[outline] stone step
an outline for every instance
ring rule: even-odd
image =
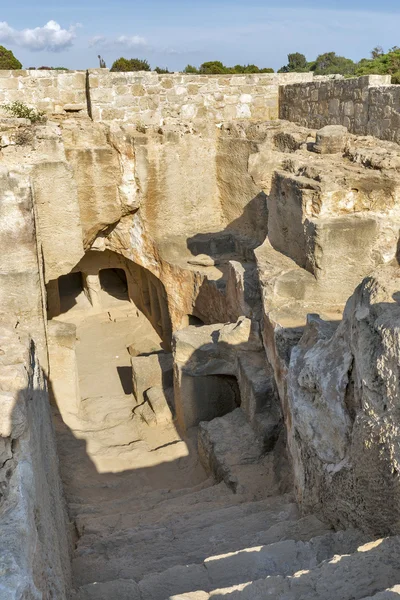
[[[124,579],[117,579],[119,580],[110,581],[103,583],[94,583],[83,586],[78,589],[76,594],[72,599],[74,600],[141,600],[138,584],[132,580]]]
[[[69,502],[69,510],[72,517],[87,515],[111,515],[117,512],[121,513],[126,511],[133,510],[139,514],[142,511],[148,512],[165,502],[170,502],[177,498],[181,498],[185,496],[190,496],[197,499],[197,494],[203,495],[203,492],[206,496],[211,492],[206,492],[212,488],[217,498],[223,493],[224,497],[230,496],[222,486],[217,491],[215,488],[215,481],[211,477],[192,487],[172,489],[164,489],[150,490],[142,487],[138,493],[132,492],[132,486],[127,475],[120,483],[115,485],[112,491],[115,492],[110,500],[103,500],[97,503]]]
[[[259,598],[264,600],[268,594],[254,596],[249,593],[242,597],[242,593],[252,586],[252,580],[257,583],[260,577],[266,578],[262,582],[277,581],[274,589],[279,590],[278,586],[300,571],[306,574],[313,571],[322,562],[330,559],[333,563],[338,555],[354,553],[365,538],[359,531],[350,530],[345,532],[331,533],[316,537],[308,541],[296,541],[291,539],[263,546],[253,547],[237,552],[211,557],[198,564],[180,565],[169,569],[162,573],[153,573],[143,578],[139,583],[142,600],[165,600],[172,597],[182,600],[188,592],[196,591],[209,592],[230,586],[237,586],[232,597],[227,589],[229,600],[234,598],[239,600]],[[310,600],[314,595],[300,595],[294,596],[285,596],[285,600],[300,598]],[[330,596],[331,599],[340,600],[341,596]],[[273,591],[268,597],[278,598]],[[318,598],[328,598],[327,594]]]
[[[255,433],[242,410],[238,408],[222,417],[216,418],[208,422],[201,422],[198,429],[198,447],[200,459],[206,471],[213,474],[217,481],[224,481],[229,488],[236,493],[240,493],[244,490],[253,490],[255,498],[260,495],[265,494],[265,490],[275,490],[275,493],[279,493],[274,470],[273,456],[264,453],[264,443]]]
[[[220,510],[217,515],[206,517],[194,527],[188,522],[187,526],[181,524],[177,529],[168,527],[151,527],[121,532],[99,540],[97,536],[88,536],[86,540],[90,545],[85,545],[85,536],[80,540],[73,564],[75,579],[80,586],[95,581],[105,581],[120,577],[140,580],[148,573],[162,572],[173,567],[193,563],[202,563],[208,557],[238,551],[258,543],[261,547],[285,539],[305,539],[326,533],[327,527],[314,517],[308,517],[298,520],[296,507],[292,505],[282,505],[275,511],[250,513],[238,512],[235,508],[227,509],[228,520],[224,520]],[[215,524],[212,518],[219,520]]]
[[[228,518],[228,509],[235,507],[243,507],[236,510],[238,514],[248,511],[248,498],[229,492],[224,483],[209,488],[181,496],[171,498],[152,507],[138,509],[137,503],[128,501],[119,504],[113,508],[108,503],[102,512],[100,506],[94,514],[85,513],[76,515],[75,520],[79,535],[89,534],[108,535],[122,530],[154,525],[177,528],[179,524],[186,524],[190,522],[194,528],[198,522],[202,522],[210,516],[217,515],[219,510],[224,519]],[[289,494],[282,496],[275,496],[251,504],[253,512],[273,510],[292,503],[292,498]]]
[[[392,588],[381,591],[377,593],[372,596],[365,597],[361,600],[395,600],[400,598],[400,585],[397,585],[393,587]]]
[[[138,522],[136,514],[121,514],[98,518],[94,521],[88,522],[79,542],[79,546],[86,547],[97,541],[113,536],[125,533],[130,536],[140,537],[142,533],[146,536],[148,530],[163,528],[167,531],[173,530],[175,539],[191,530],[195,531],[202,528],[215,527],[222,523],[250,517],[252,515],[258,515],[268,521],[276,521],[280,522],[285,515],[292,520],[300,518],[297,506],[293,503],[284,504],[282,497],[276,497],[272,500],[246,503],[232,504],[227,503],[216,505],[208,503],[197,510],[198,504],[194,505],[194,510],[186,512],[183,498],[182,503],[174,508],[179,509],[175,513],[161,517],[157,510],[158,520],[148,519]]]
[[[357,552],[348,552],[344,555],[337,555],[325,560],[315,568],[307,570],[302,569],[292,575],[286,576],[279,575],[251,581],[238,585],[212,590],[209,595],[199,591],[194,594],[180,594],[174,596],[174,600],[230,600],[264,600],[269,597],[278,600],[354,600],[389,600],[397,598],[400,591],[400,586],[396,584],[400,579],[400,537],[392,537],[368,543],[357,548]]]
[[[146,449],[146,444],[141,438],[141,434],[139,422],[135,417],[133,410],[135,406],[135,400],[133,395],[121,395],[117,396],[100,396],[81,399],[79,412],[75,423],[70,419],[69,426],[74,437],[85,440],[92,456],[106,453],[111,454],[119,452],[129,446],[136,452],[139,444]]]

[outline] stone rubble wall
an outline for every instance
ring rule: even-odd
[[[400,117],[399,112],[400,86],[390,84],[390,75],[370,75],[357,78],[347,79],[316,79],[307,83],[299,83],[280,87],[279,94],[279,118],[294,122],[302,126],[318,129],[328,125],[343,125],[352,133],[358,135],[371,135],[384,140],[400,143]]]
[[[234,119],[253,119],[268,120],[278,118],[278,106],[279,86],[291,83],[312,81],[313,73],[226,75],[193,75],[177,73],[162,75],[152,72],[113,73],[106,69],[95,69],[88,71],[74,71],[20,70],[0,71],[0,105],[18,100],[51,114],[69,111],[87,111],[87,94],[90,100],[91,114],[95,121],[116,121],[160,125],[164,119],[188,120],[210,118],[218,121]]]
[[[95,122],[110,121],[160,126],[166,122],[190,122],[196,120],[210,120],[218,122],[240,119],[265,120],[283,119],[316,129],[332,124],[345,125],[353,134],[370,135],[390,141],[400,142],[400,119],[398,109],[400,97],[400,86],[390,85],[390,75],[372,75],[349,79],[326,77],[314,77],[313,73],[210,75],[197,75],[174,73],[162,75],[152,72],[113,73],[106,69],[95,69],[87,71],[14,70],[0,71],[0,105],[21,101],[50,115],[73,112],[89,113]]]
[[[116,121],[141,122],[145,125],[160,125],[166,120],[178,120],[209,119],[219,121],[242,119],[270,120],[278,118],[278,108],[279,86],[290,83],[311,81],[313,73],[279,74],[218,75],[192,75],[179,73],[160,75],[154,72],[144,73],[112,73],[105,69],[98,69],[89,72],[90,93],[93,119],[97,121]]]
[[[71,106],[86,109],[86,71],[25,70],[0,70],[0,105],[7,104],[17,101],[24,103],[48,114],[61,113]]]

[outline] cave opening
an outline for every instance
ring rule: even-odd
[[[102,292],[102,303],[105,308],[108,304],[112,304],[116,302],[129,302],[130,300],[128,290],[128,283],[125,270],[121,268],[108,268],[99,270],[99,279]]]
[[[198,317],[192,314],[189,314],[188,317],[188,324],[191,326],[200,327],[204,325],[205,324],[203,320]]]
[[[89,308],[90,304],[84,292],[84,280],[82,272],[73,272],[59,277],[57,281],[59,297],[59,313],[62,315],[78,305],[82,308]]]

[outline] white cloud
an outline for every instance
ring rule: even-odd
[[[105,49],[122,48],[130,49],[141,48],[148,48],[147,40],[143,37],[138,35],[130,36],[125,35],[121,35],[115,38],[109,38],[105,36],[99,35],[95,36],[89,40],[89,47],[97,47]]]
[[[136,35],[134,36],[129,36],[121,35],[123,36],[119,36],[116,40],[116,44],[119,45],[123,46],[127,48],[136,48],[140,46],[147,46],[147,42],[146,42],[145,38]]]
[[[107,40],[106,36],[98,35],[93,37],[89,39],[89,47],[103,46],[106,44]]]
[[[13,28],[6,22],[0,22],[0,42],[12,44],[34,51],[41,51],[46,50],[52,52],[58,52],[66,49],[72,46],[73,42],[76,37],[76,31],[77,25],[72,26],[68,29],[62,29],[60,25],[55,21],[51,20],[42,27],[37,27],[33,29],[26,29],[18,30]]]

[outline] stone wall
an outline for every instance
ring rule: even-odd
[[[47,70],[0,70],[0,105],[20,101],[32,106],[49,114],[61,113],[67,110],[86,109],[86,71],[69,71],[63,72]]]
[[[327,125],[342,125],[348,128],[350,132],[359,135],[371,135],[389,141],[400,142],[400,119],[398,109],[400,97],[400,87],[396,85],[390,85],[390,75],[370,75],[351,79],[319,79],[306,83],[299,83],[280,87],[279,96],[279,118],[294,122],[303,126],[319,129]]]
[[[18,100],[49,114],[86,111],[88,98],[94,121],[117,121],[159,125],[163,119],[189,121],[194,119],[211,118],[217,121],[248,118],[265,120],[276,119],[278,115],[278,98],[279,86],[289,83],[311,81],[313,73],[226,75],[193,75],[177,73],[162,75],[151,72],[112,73],[107,69],[97,69],[88,71],[73,71],[67,72],[31,70],[0,71],[0,105]]]
[[[74,112],[86,113],[88,108],[94,121],[111,121],[158,126],[165,123],[214,121],[218,122],[248,119],[265,121],[279,118],[317,129],[329,124],[342,124],[353,133],[360,135],[370,134],[385,140],[400,142],[400,122],[397,108],[400,98],[400,86],[390,85],[390,76],[371,75],[352,79],[340,79],[329,77],[314,78],[312,73],[225,75],[196,75],[176,73],[162,75],[152,72],[112,73],[106,68],[87,71],[74,71],[20,70],[0,71],[0,105],[19,100],[50,115]]]
[[[124,121],[158,125],[167,120],[179,119],[183,121],[198,119],[210,119],[220,121],[249,118],[263,120],[277,119],[278,115],[278,106],[279,86],[289,83],[311,81],[313,73],[279,74],[218,75],[192,75],[179,73],[160,75],[154,72],[144,73],[112,73],[105,69],[97,69],[89,72],[89,79],[92,114],[94,121]]]

